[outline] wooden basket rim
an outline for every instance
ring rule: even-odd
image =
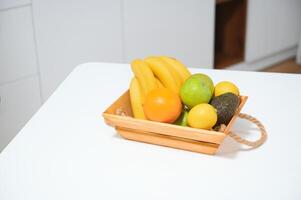
[[[102,114],[107,124],[112,126],[116,128],[134,128],[138,130],[146,131],[146,130],[150,132],[157,133],[169,136],[181,137],[187,139],[198,141],[203,141],[215,143],[220,144],[227,135],[235,120],[248,98],[249,97],[240,95],[240,103],[234,115],[223,132],[212,130],[198,129],[196,128],[180,126],[172,124],[158,122],[141,119],[137,119],[130,116],[124,116],[111,113],[108,113],[111,108],[114,104],[128,93],[128,90],[124,93],[105,110]],[[139,126],[144,126],[140,129]],[[161,129],[167,132],[164,133]],[[117,124],[124,124],[122,125],[115,125]]]
[[[134,120],[138,122],[148,123],[153,125],[160,126],[165,126],[180,129],[178,130],[183,130],[183,131],[187,130],[191,131],[191,130],[196,132],[200,132],[204,133],[220,135],[226,135],[224,134],[226,133],[213,130],[200,129],[191,127],[186,127],[173,124],[157,122],[155,121],[146,120],[142,119],[138,119],[128,116],[124,116],[113,114],[105,113],[105,112],[101,115],[105,118],[109,119],[113,117],[114,118],[126,119],[129,118]]]

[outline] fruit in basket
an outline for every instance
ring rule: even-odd
[[[162,83],[159,79],[156,78],[157,86],[159,88],[164,88],[163,84]]]
[[[212,94],[213,96],[214,92],[214,86],[213,82],[211,78],[205,74],[199,73],[195,74],[194,74],[190,77],[197,77],[201,79],[202,81],[203,82],[209,87]]]
[[[191,74],[185,65],[179,61],[174,58],[173,58],[166,56],[160,56],[159,58],[169,65],[175,70],[177,71],[181,78],[182,79],[182,83],[186,81],[186,79],[188,79],[191,75]]]
[[[174,124],[182,126],[188,126],[187,119],[188,115],[188,111],[187,110],[183,110],[181,114],[178,119],[174,122]]]
[[[152,90],[159,88],[166,88],[170,90],[177,95],[183,82],[190,74],[189,70],[181,63],[175,59],[164,56],[158,57],[149,57],[144,60],[138,59],[133,60],[131,64],[131,68],[135,76],[135,80],[132,80],[130,90],[131,95],[130,95],[134,116],[136,118],[143,118],[141,111],[141,101],[143,105],[146,95],[147,96]],[[139,84],[139,90],[137,89],[138,87]]]
[[[175,81],[177,85],[181,86],[183,82],[183,81],[178,71],[171,65],[163,60],[162,58],[158,57],[151,57],[161,64],[165,65],[165,66],[169,71],[174,78]],[[150,56],[149,58],[151,58]]]
[[[179,96],[174,92],[167,88],[159,88],[153,90],[146,95],[145,101],[143,105],[143,108],[146,118],[152,121],[171,123],[172,123],[178,118],[181,113],[182,109],[182,104]]]
[[[143,109],[142,102],[143,104],[144,99],[144,95],[142,91],[142,89],[139,82],[137,78],[133,77],[130,84],[130,99],[133,115],[135,118],[142,119],[146,119]]]
[[[239,105],[240,101],[238,96],[232,93],[225,93],[212,99],[211,104],[217,111],[218,118],[217,123],[217,125],[223,124],[227,125],[230,121],[235,113],[235,112]]]
[[[180,80],[173,74],[176,74],[172,72],[170,67],[169,67],[161,60],[157,57],[149,57],[145,59],[145,61],[149,66],[156,77],[162,82],[163,86],[169,89],[178,95],[181,84]]]
[[[142,91],[144,94],[145,95],[152,90],[156,88],[157,88],[157,82],[153,73],[151,69],[143,60],[138,59],[131,61],[131,68],[135,76],[139,82],[142,89]]]
[[[229,92],[234,94],[238,96],[239,96],[239,90],[237,86],[231,82],[229,81],[224,81],[220,82],[215,86],[214,95],[216,97],[218,96]]]
[[[215,108],[211,105],[206,103],[202,103],[195,106],[189,111],[187,120],[190,127],[196,128],[205,129],[209,130],[210,129],[216,124],[217,120],[217,114]]]
[[[180,90],[180,94],[182,102],[187,106],[190,108],[202,103],[207,103],[210,101],[212,94],[212,90],[205,79],[193,75],[185,81]]]

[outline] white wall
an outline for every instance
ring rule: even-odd
[[[104,0],[89,0],[85,1],[79,0],[72,1],[52,0],[33,0],[33,10],[37,42],[43,99],[47,99],[71,70],[80,63],[89,62],[129,62],[134,58],[157,54],[163,54],[170,55],[182,60],[190,66],[212,67],[213,63],[213,43],[214,1],[210,0],[189,0],[185,1],[179,0],[169,0],[165,1],[155,0],[114,0],[110,1]]]
[[[11,9],[11,8],[22,7],[28,5],[32,4],[31,3],[31,0],[1,0],[0,3],[0,10]]]
[[[0,84],[16,80],[29,75],[37,73],[37,58],[35,53],[35,49],[32,20],[31,11],[30,6],[25,6],[23,7],[6,10],[0,10]]]
[[[124,30],[125,52],[126,61],[129,62],[135,58],[161,54],[165,55],[169,55],[179,59],[190,67],[200,67],[213,68],[214,17],[215,1],[211,0],[163,0],[127,0],[123,2],[124,14]]]
[[[301,33],[301,0],[249,0],[248,2],[246,44],[246,52],[245,56],[246,62],[252,62],[277,53],[297,46]]]
[[[0,152],[15,136],[22,128],[33,115],[41,105],[39,83],[38,76],[31,76],[29,77],[0,86],[1,101],[0,108]]]
[[[119,0],[108,1],[106,0],[88,0],[84,1],[80,0],[69,1],[55,0],[33,0],[33,10],[40,69],[42,84],[41,82],[43,99],[46,100],[71,71],[76,66],[85,62],[99,62],[103,61],[110,62],[123,62],[121,20],[121,9]]]
[[[41,104],[39,78],[37,60],[36,49],[32,19],[31,5],[29,0],[15,0],[5,1],[1,0],[0,3],[0,152],[19,131],[37,110]]]

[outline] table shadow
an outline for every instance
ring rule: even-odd
[[[216,155],[216,156],[223,157],[231,159],[235,158],[239,152],[244,152],[249,151],[254,149],[253,147],[249,147],[245,145],[239,143],[234,140],[230,137],[228,137],[230,136],[226,137],[222,144],[220,146]],[[247,121],[243,120],[237,120],[235,123],[234,127],[232,129],[234,133],[236,133],[243,138],[247,138],[249,135],[254,134],[254,131],[259,131],[258,128],[254,127],[253,124]]]

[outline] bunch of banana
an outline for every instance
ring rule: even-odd
[[[146,119],[143,109],[142,104],[144,100],[144,96],[142,93],[142,89],[138,80],[135,76],[134,78],[132,78],[130,85],[130,98],[132,109],[133,114],[135,118],[142,119]]]
[[[143,103],[146,95],[152,90],[156,88],[160,88],[164,87],[169,89],[178,94],[181,86],[184,82],[191,74],[187,68],[179,61],[173,58],[165,56],[160,56],[156,57],[149,57],[143,60],[137,59],[131,62],[131,68],[135,76],[131,81],[130,86],[130,99],[134,117],[141,119],[146,119],[143,110]]]

